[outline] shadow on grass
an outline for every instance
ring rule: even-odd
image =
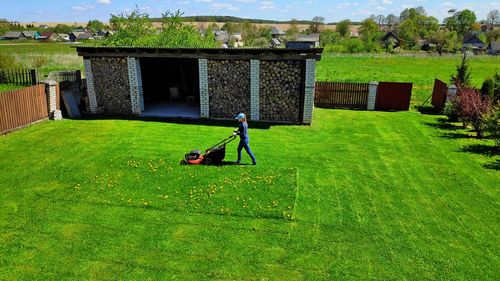
[[[483,167],[488,168],[486,169],[496,170],[500,170],[500,160],[496,160],[496,161],[484,164]]]
[[[462,152],[478,154],[483,155],[489,157],[493,157],[499,155],[500,155],[500,148],[496,146],[492,146],[479,144],[473,144],[475,145],[470,145],[462,147],[460,150]],[[500,160],[495,160],[495,161],[484,164],[483,167],[493,170],[500,170]]]
[[[459,151],[464,152],[479,154],[486,156],[492,157],[500,154],[500,150],[498,147],[494,146],[485,145],[479,144],[476,144],[472,145],[468,145],[464,147]]]
[[[238,121],[230,119],[202,119],[188,118],[166,117],[151,117],[129,116],[94,116],[87,115],[78,119],[81,120],[125,120],[136,121],[153,122],[168,123],[186,125],[216,126],[219,127],[229,127],[234,128],[238,126]],[[268,129],[272,126],[290,126],[305,125],[300,123],[284,122],[280,122],[248,121],[250,128],[264,129]]]
[[[426,125],[430,127],[431,127],[443,130],[459,130],[464,128],[461,126],[454,125],[454,124],[449,122],[447,118],[443,118],[443,117],[437,119],[437,123],[432,122],[434,123],[429,122],[423,123]]]
[[[414,107],[422,114],[431,115],[438,115],[442,114],[441,111],[436,110],[433,106],[418,106]]]

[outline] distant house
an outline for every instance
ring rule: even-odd
[[[60,34],[57,34],[59,38],[63,41],[70,41],[70,36],[68,34],[62,33],[58,33]]]
[[[492,55],[500,55],[500,41],[492,41],[488,46],[487,50],[487,54]]]
[[[309,35],[301,34],[297,35],[296,39],[292,42],[297,42],[308,43],[313,48],[320,47],[320,34],[318,33],[314,33]]]
[[[399,47],[400,47],[401,42],[400,38],[394,33],[395,32],[389,31],[381,38],[381,40],[386,47],[390,45],[388,44],[392,44],[392,47],[395,49]]]
[[[31,40],[38,40],[41,35],[38,31],[24,31],[22,32],[25,38]]]
[[[59,41],[62,39],[56,33],[52,32],[42,32],[40,38],[39,36],[39,40],[44,41]]]
[[[273,38],[278,38],[286,34],[285,32],[276,27],[272,27],[271,29],[271,33]]]
[[[277,47],[281,47],[283,45],[281,41],[277,38],[272,38],[271,41],[271,46],[275,48]]]
[[[40,27],[38,28],[45,29],[49,28],[49,26],[45,24],[43,24],[38,26]]]
[[[92,40],[94,39],[91,33],[86,31],[81,32],[77,31],[78,32],[73,32],[69,34],[69,41],[74,42],[85,40]]]
[[[26,39],[22,32],[14,31],[11,31],[7,32],[1,37],[5,40],[22,40]]]
[[[96,32],[96,35],[104,38],[108,37],[112,35],[113,35],[113,31],[107,30],[103,30],[105,29],[101,30],[100,30]]]
[[[485,49],[485,43],[479,39],[477,35],[475,34],[469,34],[465,36],[464,37],[462,51],[472,50],[475,53],[480,53],[484,51]]]
[[[421,50],[426,51],[435,51],[437,49],[437,45],[428,40],[422,39],[420,40],[418,40],[418,46],[419,46]]]
[[[286,43],[286,48],[289,49],[307,49],[314,48],[314,43],[312,42],[291,41],[290,41]]]

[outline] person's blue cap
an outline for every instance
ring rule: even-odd
[[[239,119],[238,120],[246,118],[246,115],[244,113],[240,113],[240,115],[239,113],[235,119]]]

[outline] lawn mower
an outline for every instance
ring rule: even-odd
[[[179,163],[182,165],[220,165],[225,157],[226,149],[226,145],[236,139],[236,135],[234,134],[216,144],[205,151],[205,154],[202,154],[200,150],[196,149],[186,154],[184,159]]]

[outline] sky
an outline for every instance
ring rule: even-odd
[[[373,14],[380,14],[387,15],[392,13],[398,16],[403,9],[418,6],[423,6],[428,14],[442,20],[450,9],[471,9],[476,13],[478,20],[485,19],[488,12],[494,9],[500,9],[500,0],[450,1],[422,0],[359,0],[353,1],[339,0],[308,0],[302,1],[288,0],[142,0],[4,0],[0,0],[0,18],[5,18],[10,21],[29,22],[85,22],[92,19],[109,20],[111,14],[128,13],[137,5],[143,12],[147,12],[153,17],[158,17],[167,10],[174,11],[179,9],[188,16],[195,15],[227,15],[248,18],[268,19],[272,20],[311,19],[316,16],[323,16],[327,22],[336,22],[347,18],[356,21],[363,20]]]

